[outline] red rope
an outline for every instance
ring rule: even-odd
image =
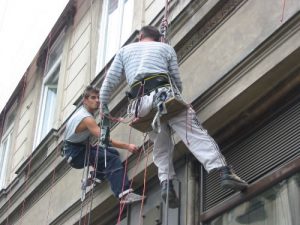
[[[52,174],[51,188],[49,200],[48,207],[47,215],[46,220],[46,224],[48,224],[49,213],[50,209],[49,211],[50,208],[52,196],[53,190],[53,186],[56,179],[56,169],[58,162],[54,165],[54,168]],[[58,158],[60,154],[59,147],[57,147],[56,150],[56,155],[55,159],[57,159]]]
[[[94,168],[94,175],[95,177],[93,179],[91,190],[89,193],[91,194],[89,195],[91,199],[90,200],[90,204],[88,216],[88,224],[90,220],[91,210],[92,210],[93,196],[95,181],[97,175],[98,167],[99,150],[99,144],[97,144],[97,147],[95,157],[93,168]],[[107,150],[108,149],[104,150],[107,151]]]
[[[144,152],[146,152],[146,160],[144,174],[143,192],[142,197],[143,195],[143,198],[141,204],[140,212],[139,217],[139,225],[142,225],[143,220],[142,219],[142,214],[144,205],[144,201],[146,189],[147,173],[148,159],[149,155],[149,141],[148,144],[148,148],[147,148],[148,150],[145,150],[144,146],[143,144],[143,148]]]
[[[134,174],[133,178],[130,183],[129,189],[133,188],[132,187],[133,182],[134,180],[135,175],[136,177],[138,165],[140,161],[142,153],[142,151],[140,151],[138,158],[136,162]],[[120,202],[120,207],[118,219],[117,224],[120,224],[121,216],[123,212],[124,208],[126,204],[125,203],[121,203],[121,201]],[[124,178],[126,175],[126,173],[128,165],[128,157],[127,157],[125,165],[124,174]],[[122,192],[124,191],[123,188],[125,187],[122,187]],[[124,198],[122,197],[120,200],[122,200]]]
[[[25,190],[24,192],[25,194],[28,189],[28,183],[29,177],[31,170],[32,152],[31,153],[29,157],[28,171],[27,171],[25,179]],[[46,68],[47,62],[48,64],[49,48],[50,50],[51,35],[52,35],[50,31],[49,38],[49,42],[48,42],[46,58],[44,68],[43,75],[45,75]],[[28,71],[26,71],[24,81],[21,98],[20,103],[21,106],[22,104],[22,103],[25,93],[26,86],[27,80],[27,75]],[[22,225],[23,221],[23,218],[25,209],[26,195],[22,203],[21,216],[20,214],[21,220],[20,225]],[[21,108],[20,109],[21,111]]]
[[[30,155],[30,158],[28,166],[28,170],[26,174],[25,181],[25,190],[24,192],[25,194],[28,189],[29,176],[31,171],[31,166],[32,156],[32,152]],[[20,214],[21,219],[21,223],[20,224],[24,223],[23,222],[24,210],[25,212],[26,195],[22,203],[21,216]]]
[[[280,22],[283,22],[285,9],[286,1],[287,0],[282,0],[282,10]]]

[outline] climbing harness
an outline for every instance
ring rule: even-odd
[[[144,133],[152,130],[158,133],[160,132],[160,126],[161,122],[167,121],[189,107],[183,100],[181,94],[172,78],[171,78],[170,74],[145,74],[143,79],[133,84],[129,93],[127,93],[127,97],[131,100],[127,111],[129,116],[134,116],[130,126]],[[162,41],[167,42],[168,17],[169,5],[169,1],[167,0],[165,2],[164,16],[161,23],[160,31],[163,36]],[[155,91],[155,95],[150,94]],[[165,86],[164,90],[160,89]],[[161,78],[167,78],[164,80]]]
[[[133,84],[130,91],[127,95],[130,100],[128,108],[128,113],[130,116],[134,116],[135,119],[130,123],[130,126],[144,133],[154,130],[156,132],[160,132],[160,126],[161,122],[167,121],[178,114],[184,110],[188,108],[188,106],[183,100],[179,90],[171,78],[169,74],[153,74],[148,76],[144,79]]]

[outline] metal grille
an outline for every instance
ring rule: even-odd
[[[248,182],[251,183],[283,164],[295,158],[300,155],[300,104],[299,100],[291,106],[287,107],[270,120],[266,122],[254,132],[233,146],[231,146],[229,151],[224,154],[228,163],[233,165],[236,173]],[[205,174],[204,178],[203,209],[205,211],[223,201],[234,193],[231,191],[221,191],[219,178],[217,173],[212,173],[210,174]]]

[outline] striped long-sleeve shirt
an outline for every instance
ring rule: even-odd
[[[116,55],[109,69],[101,88],[100,93],[100,100],[103,104],[107,104],[113,91],[117,86],[120,82],[122,74],[125,74],[127,82],[131,86],[134,82],[144,78],[144,74],[169,73],[171,77],[174,81],[180,91],[182,91],[182,83],[179,74],[177,58],[175,51],[170,45],[159,42],[151,41],[149,42],[139,42],[130,44],[120,49]]]

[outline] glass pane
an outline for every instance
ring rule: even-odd
[[[105,46],[106,44],[105,50],[106,48],[105,59],[105,63],[109,61],[116,52],[118,50],[119,34],[118,36],[120,24],[119,22],[120,20],[118,16],[118,10],[116,9],[108,15],[107,30],[106,41]]]
[[[7,163],[7,157],[10,146],[12,130],[10,132],[2,142],[2,144],[0,150],[1,150],[0,155],[0,189],[4,187],[5,183],[5,178]]]
[[[17,110],[16,109],[17,103],[14,103],[8,111],[6,115],[5,121],[3,129],[3,133],[5,136],[5,134],[9,128],[13,123],[15,119]]]
[[[46,88],[46,93],[44,114],[42,123],[41,134],[41,138],[45,137],[46,135],[50,130],[53,126],[53,122],[55,110],[56,101],[57,87],[50,87],[50,86]]]
[[[61,55],[63,50],[64,39],[64,35],[62,32],[54,44],[52,45],[48,55],[47,62],[45,63],[47,63],[46,67],[45,74],[50,70],[57,61]]]
[[[212,225],[240,225],[245,224],[250,225],[292,225],[299,224],[300,218],[299,211],[300,213],[300,172],[292,177],[274,186],[262,194],[239,206],[226,213],[207,224]]]
[[[133,17],[134,1],[132,0],[128,0],[126,1],[125,1],[123,14],[122,25],[121,39],[120,46],[122,46],[127,40],[130,36],[132,32],[131,33]]]
[[[109,0],[108,10],[108,14],[110,14],[114,12],[118,7],[118,0]]]
[[[7,147],[8,143],[8,142],[7,138],[6,140],[4,140],[1,147],[0,158],[0,175],[2,179],[2,172],[4,165],[4,160]]]

